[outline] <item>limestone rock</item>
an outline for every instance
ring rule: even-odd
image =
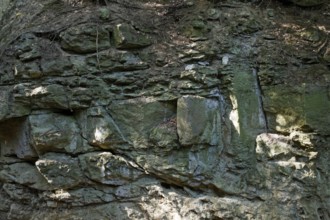
[[[218,77],[218,72],[216,69],[208,67],[197,66],[197,67],[190,70],[186,70],[182,72],[181,73],[180,78],[185,79],[189,79],[189,80],[204,84],[208,86],[209,87],[213,87],[218,84],[219,84],[219,80],[216,79],[217,75]]]
[[[256,140],[257,146],[256,148],[257,158],[261,160],[265,157],[269,159],[271,158],[275,159],[284,158],[282,157],[287,158],[287,160],[295,156],[302,156],[311,159],[315,158],[317,156],[317,152],[307,152],[302,149],[297,148],[293,147],[293,143],[289,137],[281,135],[273,134],[262,134],[258,136]]]
[[[143,173],[137,169],[131,166],[130,163],[123,158],[112,154],[109,152],[102,152],[100,153],[96,152],[94,153],[90,153],[84,154],[79,156],[79,161],[82,169],[85,175],[90,179],[97,182],[104,184],[117,186],[126,184],[139,178]]]
[[[197,96],[184,96],[178,99],[177,110],[177,126],[180,143],[184,145],[202,144],[217,145],[221,142],[219,135],[221,132],[221,117],[220,106],[218,101]]]
[[[108,108],[114,120],[117,124],[124,136],[132,143],[134,147],[139,148],[146,148],[148,145],[148,140],[150,133],[151,129],[173,117],[175,110],[173,105],[169,103],[164,102],[160,102],[153,98],[148,97],[146,98],[142,98],[130,99],[122,101],[116,101],[112,102]],[[133,119],[134,123],[131,123]]]
[[[15,66],[16,70],[15,78],[29,79],[34,79],[42,77],[43,74],[37,62],[32,62],[28,63],[20,63]]]
[[[63,49],[79,53],[87,53],[100,51],[106,49],[110,47],[110,43],[109,32],[103,27],[96,24],[85,24],[76,26],[69,28],[60,34],[61,41],[61,45]]]
[[[144,154],[138,155],[135,159],[138,165],[144,168],[147,172],[152,173],[157,176],[168,180],[182,184],[186,184],[189,179],[188,175],[189,169],[189,162],[188,160],[189,156],[186,152],[179,151],[175,155],[171,155],[167,156],[154,154]]]
[[[53,188],[39,172],[37,168],[34,166],[28,163],[15,163],[13,164],[7,165],[2,169],[0,171],[0,178],[1,182],[17,183],[20,184],[25,185],[31,188],[41,190],[52,190]],[[21,172],[24,171],[23,173]]]
[[[88,65],[89,65],[96,69],[95,71],[128,71],[141,70],[149,68],[149,67],[148,63],[144,62],[139,56],[130,52],[124,51],[119,51],[109,50],[111,51],[104,52],[97,55],[94,55],[87,57],[86,61]]]
[[[51,209],[47,212],[43,212],[35,213],[35,217],[36,216],[41,219],[54,219],[58,220],[63,219],[68,219],[73,216],[79,219],[95,219],[95,217],[102,219],[114,219],[118,218],[127,219],[132,219],[136,220],[143,219],[147,218],[147,214],[145,214],[137,204],[132,202],[114,202],[112,203],[103,204],[97,205],[93,205],[93,209],[88,209],[85,207],[76,207],[60,212],[55,209]]]
[[[37,114],[29,116],[30,123],[31,129],[31,135],[32,143],[38,154],[43,154],[49,152],[60,152],[77,153],[83,151],[82,146],[83,148],[82,141],[80,134],[80,131],[76,122],[72,117],[67,116],[53,113],[54,114]]]
[[[39,200],[37,198],[36,196],[33,192],[33,189],[29,188],[29,187],[18,184],[9,183],[5,183],[3,186],[4,191],[6,192],[11,199],[21,201],[25,204],[30,204]]]
[[[100,188],[101,189],[96,189],[92,187],[83,187],[85,188],[71,189],[59,189],[52,192],[48,191],[43,193],[43,197],[48,200],[53,201],[70,204],[75,207],[78,206],[82,206],[94,204],[101,204],[107,202],[111,202],[115,200],[115,198],[112,192],[112,190]]]
[[[168,147],[170,149],[177,146],[178,144],[178,139],[176,123],[176,119],[173,118],[165,122],[160,124],[151,130],[150,137],[150,141],[156,144],[156,146],[164,148]]]
[[[38,58],[41,58],[40,46],[37,38],[34,34],[30,33],[26,33],[19,37],[18,42],[16,43],[14,48],[15,48],[16,55],[18,56],[21,61],[25,62],[34,60]]]
[[[65,76],[66,75],[70,75],[74,74],[69,71],[73,68],[73,65],[68,57],[60,57],[58,58],[57,58],[49,60],[43,60],[43,61],[41,65],[42,74],[46,76],[52,76],[61,75]]]
[[[72,188],[80,184],[87,183],[87,178],[86,180],[79,166],[77,158],[73,158],[64,154],[52,153],[47,153],[42,156],[35,164],[39,171],[44,177],[50,185],[57,189],[61,189]]]
[[[103,148],[103,149],[116,148],[116,145],[126,143],[125,138],[121,132],[119,128],[115,122],[105,110],[104,108],[100,107],[94,107],[80,113],[79,122],[82,129],[82,134],[84,138],[86,138],[89,144]]]
[[[330,106],[330,102],[327,96],[326,88],[322,86],[317,87],[310,84],[305,84],[300,87],[284,87],[280,85],[272,87],[265,91],[265,107],[266,111],[276,113],[271,125],[279,131],[289,131],[295,128],[303,129],[305,127],[309,127],[313,130],[316,130],[321,133],[329,133],[329,127],[330,117],[328,113]]]
[[[131,49],[145,47],[150,45],[151,43],[150,39],[149,39],[144,35],[138,32],[131,26],[127,24],[119,24],[115,26],[113,31],[115,43],[116,47],[120,49]]]
[[[65,87],[61,86],[63,85],[51,84],[53,85],[42,86],[38,86],[34,88],[31,88],[30,93],[28,93],[26,99],[30,98],[33,104],[41,108],[49,109],[50,108],[65,109],[69,109],[69,103]],[[37,103],[36,100],[40,100]]]

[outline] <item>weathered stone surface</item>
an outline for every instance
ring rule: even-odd
[[[42,77],[42,73],[39,64],[35,62],[30,62],[32,63],[22,63],[17,65],[16,67],[16,71],[15,78],[30,79],[34,79]]]
[[[84,24],[76,26],[69,28],[60,34],[61,41],[61,45],[63,49],[79,53],[86,53],[95,52],[106,49],[110,47],[110,42],[109,33],[106,28],[101,26],[97,24]]]
[[[327,88],[322,86],[318,87],[306,84],[299,87],[293,87],[289,88],[280,85],[271,87],[265,91],[265,110],[273,114],[275,113],[273,121],[271,121],[271,126],[275,128],[278,131],[290,131],[296,128],[301,130],[305,127],[309,127],[312,129],[324,134],[329,132],[330,117],[328,113],[330,106],[330,102],[327,93]]]
[[[3,185],[3,189],[10,198],[14,200],[18,200],[23,202],[25,204],[29,204],[37,200],[36,196],[33,192],[33,189],[29,188],[29,187],[18,184],[6,183]]]
[[[60,57],[58,58],[57,58],[49,60],[43,60],[42,64],[41,65],[41,71],[43,75],[48,76],[53,76],[62,75],[62,76],[74,74],[69,72],[73,67],[73,62],[72,64],[69,58],[70,57]]]
[[[28,92],[25,87],[26,86],[19,84],[21,85],[13,86],[5,86],[0,88],[0,121],[2,121],[10,118],[19,117],[25,116],[31,113],[31,106],[29,98],[27,98],[28,94]]]
[[[253,10],[247,7],[243,7],[239,12],[237,12],[234,19],[231,19],[231,30],[233,34],[250,34],[254,33],[263,29],[263,22],[260,21],[259,18],[258,14]]]
[[[150,39],[149,39],[144,35],[138,32],[131,26],[127,24],[119,24],[115,26],[113,31],[115,43],[116,47],[120,49],[131,49],[145,47],[150,45],[151,43]]]
[[[52,84],[54,85],[40,86],[31,89],[29,94],[26,94],[26,99],[30,99],[33,104],[34,105],[40,107],[38,108],[43,108],[47,109],[50,108],[65,109],[69,109],[69,103],[65,87],[61,85],[60,85]],[[38,102],[35,100],[39,100]]]
[[[57,189],[61,189],[72,188],[77,186],[81,184],[86,184],[87,180],[84,176],[79,166],[77,158],[73,158],[65,154],[53,153],[47,153],[38,159],[35,164],[41,174],[47,181],[52,186]]]
[[[203,144],[216,145],[220,144],[221,141],[219,136],[221,132],[221,115],[219,102],[217,100],[207,99],[197,96],[184,96],[178,99],[177,120],[177,126],[180,143],[184,145]]]
[[[265,159],[262,157],[267,157],[267,159],[285,158],[289,159],[295,156],[305,157],[311,159],[312,159],[316,158],[317,154],[317,152],[313,152],[311,151],[307,152],[302,149],[297,148],[293,147],[293,143],[290,137],[285,136],[281,135],[266,133],[268,134],[262,134],[257,137],[256,142],[257,146],[256,147],[257,159],[261,160]]]
[[[127,51],[119,51],[111,50],[109,51],[101,52],[101,53],[87,57],[86,61],[88,65],[92,66],[93,70],[96,71],[130,71],[147,69],[149,67],[148,63],[144,62],[138,55]]]
[[[34,189],[43,190],[52,190],[53,188],[39,172],[36,167],[28,163],[13,163],[15,164],[5,165],[0,171],[0,178],[1,182],[14,183],[25,185]]]
[[[213,87],[219,84],[219,80],[217,79],[218,73],[219,72],[215,69],[207,67],[199,66],[196,67],[196,69],[194,65],[191,70],[188,64],[188,70],[186,70],[181,73],[180,78],[184,79],[188,79],[195,82],[204,84],[205,86],[209,87]]]
[[[60,212],[55,209],[51,209],[46,212],[35,213],[35,216],[40,219],[51,220],[69,219],[73,216],[78,219],[96,219],[95,217],[102,219],[115,219],[113,218],[132,219],[137,220],[141,219],[145,219],[147,216],[142,210],[139,205],[132,202],[123,202],[121,203],[115,202],[113,203],[104,204],[98,205],[93,205],[93,209],[80,208],[82,207],[68,209],[64,211]]]
[[[85,139],[87,139],[88,143],[92,145],[97,146],[104,149],[116,148],[116,145],[126,143],[125,138],[121,132],[119,128],[115,122],[106,111],[103,107],[94,107],[80,113],[79,118],[80,127],[82,130],[82,134]]]
[[[176,120],[177,119],[173,118],[166,121],[164,122],[152,129],[149,137],[151,142],[155,144],[155,145],[159,147],[172,149],[174,147],[178,146],[178,140],[177,129]]]
[[[43,154],[49,152],[58,152],[77,153],[81,152],[85,150],[83,144],[82,139],[80,135],[80,130],[75,120],[71,117],[59,114],[53,113],[49,114],[37,114],[29,116],[30,123],[31,129],[31,138],[32,144],[38,153],[39,154]]]
[[[135,148],[146,148],[148,144],[148,140],[150,133],[151,129],[155,127],[173,117],[175,110],[173,105],[169,103],[164,102],[160,102],[153,98],[149,97],[144,97],[142,98],[130,99],[122,101],[118,101],[112,102],[108,108],[114,120],[127,140],[131,142]]]
[[[60,189],[53,192],[45,192],[43,193],[43,197],[50,200],[63,203],[67,203],[73,206],[82,206],[96,204],[101,204],[107,202],[111,202],[115,200],[117,198],[115,198],[111,189],[96,189],[92,187],[84,187],[86,188],[81,188],[77,189],[69,190]]]
[[[20,60],[24,62],[34,60],[41,57],[40,49],[38,39],[34,34],[30,33],[25,33],[20,36],[17,43],[16,43],[14,48],[15,50],[16,55],[18,56]]]
[[[165,156],[163,155],[148,154],[142,155],[138,155],[136,159],[137,164],[142,167],[148,172],[158,176],[158,177],[170,180],[175,182],[186,183],[189,179],[187,175],[189,167],[188,155],[187,152],[179,152],[174,155]]]
[[[114,155],[109,152],[102,152],[100,153],[96,152],[94,153],[90,153],[84,154],[79,156],[80,165],[85,175],[90,179],[97,182],[109,185],[113,185],[116,186],[126,184],[139,178],[143,173],[137,169],[133,167],[130,163],[123,158],[119,156]]]

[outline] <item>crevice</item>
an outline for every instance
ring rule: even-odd
[[[35,36],[41,38],[47,39],[51,41],[51,42],[58,41],[60,40],[59,35],[60,34],[54,31],[50,32],[41,32],[43,33],[38,32],[34,33]]]
[[[268,124],[265,111],[264,111],[262,95],[262,91],[258,75],[257,68],[253,68],[253,75],[255,82],[255,92],[257,96],[259,108],[259,123],[262,124],[263,124],[265,132],[266,133],[268,133],[269,127],[268,129]]]

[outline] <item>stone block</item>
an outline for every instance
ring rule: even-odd
[[[114,155],[109,152],[96,152],[84,154],[79,156],[79,161],[82,169],[85,175],[90,179],[97,182],[104,184],[117,186],[127,184],[137,179],[143,175],[143,173],[137,169],[131,166],[128,161],[121,157]]]
[[[115,148],[117,144],[121,144],[126,142],[124,137],[121,132],[119,128],[114,121],[106,111],[103,107],[93,107],[81,112],[78,117],[78,121],[82,130],[82,134],[84,138],[86,138],[89,144],[99,147],[104,149]]]
[[[220,143],[221,125],[221,114],[219,102],[217,100],[204,98],[199,96],[194,96],[188,95],[182,97],[178,99],[177,106],[177,129],[179,137],[180,143],[183,145],[206,144],[213,145],[217,145]]]
[[[164,102],[158,102],[155,98],[147,97],[138,98],[121,101],[115,101],[108,107],[110,113],[125,137],[126,137],[128,141],[132,143],[134,147],[139,148],[145,148],[148,146],[149,138],[150,133],[152,129],[171,118],[175,115],[175,106],[172,104]]]
[[[82,140],[80,134],[80,130],[74,118],[72,117],[55,113],[48,114],[34,114],[29,116],[31,131],[31,136],[32,144],[38,153],[39,154],[43,154],[47,152],[59,152],[76,153],[81,152],[82,144]]]
[[[49,184],[58,189],[62,189],[71,188],[77,186],[82,183],[86,183],[87,181],[82,172],[79,166],[78,159],[64,154],[54,153],[47,153],[40,158],[35,164],[39,171]]]

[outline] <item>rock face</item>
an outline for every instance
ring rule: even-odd
[[[297,6],[285,4],[281,1],[261,2],[228,0],[224,1],[193,0],[189,1],[93,1],[14,0],[2,2],[0,10],[0,219],[32,220],[43,219],[183,219],[196,220],[205,219],[330,219],[330,127],[330,86],[329,2],[315,0],[291,0],[297,5],[302,6],[297,14]],[[319,5],[311,9],[306,7]]]

